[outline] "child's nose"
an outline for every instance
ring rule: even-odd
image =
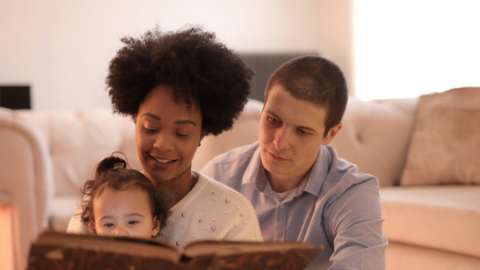
[[[124,228],[121,226],[117,226],[115,232],[115,236],[120,237],[128,237],[129,235],[128,231]]]

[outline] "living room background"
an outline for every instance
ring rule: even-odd
[[[480,66],[476,63],[480,62],[480,41],[475,32],[480,20],[475,14],[480,5],[477,1],[462,0],[449,3],[438,3],[434,1],[404,1],[398,2],[342,0],[338,1],[320,0],[281,1],[269,0],[222,1],[218,0],[201,1],[185,0],[146,0],[134,3],[130,1],[55,1],[41,2],[0,0],[0,85],[31,85],[32,109],[39,110],[62,109],[78,109],[110,106],[104,83],[109,61],[121,45],[120,38],[127,35],[136,35],[157,24],[165,31],[174,31],[188,24],[199,25],[216,33],[220,41],[239,53],[308,53],[315,52],[336,62],[346,75],[351,94],[363,99],[409,97],[461,86],[480,85]],[[389,92],[384,90],[388,84]]]

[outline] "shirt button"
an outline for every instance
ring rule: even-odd
[[[282,209],[286,206],[283,204],[281,204],[280,207]]]

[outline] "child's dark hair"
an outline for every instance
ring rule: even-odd
[[[93,200],[97,197],[107,188],[118,191],[122,191],[134,188],[139,190],[144,191],[148,194],[150,207],[153,218],[157,218],[163,228],[169,214],[169,207],[161,191],[156,189],[146,176],[137,170],[127,169],[127,162],[122,158],[115,156],[111,156],[102,160],[98,165],[96,170],[95,179],[86,181],[81,191],[85,195],[82,202],[83,210],[81,214],[81,221],[89,226],[94,232]]]

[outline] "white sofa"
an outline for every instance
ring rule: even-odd
[[[480,186],[471,185],[459,186],[398,186],[406,158],[418,99],[371,101],[366,102],[350,98],[344,120],[344,127],[332,142],[340,156],[357,164],[360,171],[373,174],[379,179],[384,218],[384,232],[390,243],[387,249],[387,269],[480,269]],[[40,231],[47,227],[62,231],[66,226],[80,198],[79,189],[84,181],[92,178],[96,163],[116,150],[124,151],[132,168],[141,169],[136,153],[133,123],[130,119],[112,115],[111,111],[105,109],[77,111],[16,111],[0,108],[0,193],[11,209],[11,232],[2,230],[5,235],[11,235],[13,239],[14,262],[18,269],[24,269],[30,243]],[[251,143],[258,139],[258,126],[262,103],[251,99],[232,130],[217,137],[206,137],[198,150],[193,163],[193,169],[199,169],[212,157],[235,147]]]

